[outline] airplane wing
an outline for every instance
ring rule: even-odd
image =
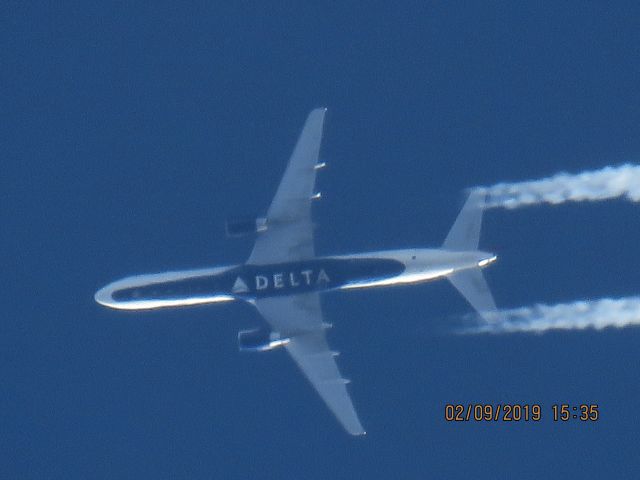
[[[342,378],[334,358],[336,354],[330,350],[326,340],[325,331],[327,326],[323,321],[318,291],[304,294],[257,299],[255,305],[276,333],[280,332],[281,338],[290,338],[290,342],[285,347],[304,374],[348,433],[355,435],[366,434],[359,420],[346,387],[347,380]]]
[[[267,213],[267,229],[259,235],[247,263],[252,264],[276,263],[314,258],[313,227],[311,219],[311,205],[316,173],[319,166],[318,159],[326,108],[319,108],[310,112],[290,159],[284,175]]]

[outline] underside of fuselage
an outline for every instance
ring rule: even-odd
[[[108,285],[96,293],[95,298],[99,303],[112,308],[133,310],[196,305],[229,301],[237,299],[251,301],[261,298],[328,290],[364,288],[418,283],[443,277],[461,269],[475,267],[492,255],[481,252],[452,252],[428,249],[412,249],[328,257],[305,261],[265,265],[241,265],[209,269],[189,270],[128,277]]]

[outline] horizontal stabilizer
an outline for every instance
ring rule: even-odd
[[[476,191],[472,191],[466,201],[447,236],[443,244],[443,249],[457,251],[474,251],[478,248],[485,197],[484,193]]]
[[[498,314],[494,300],[480,269],[481,268],[473,268],[459,271],[452,274],[447,277],[453,285],[476,311],[488,322],[494,322],[498,320],[497,316]]]

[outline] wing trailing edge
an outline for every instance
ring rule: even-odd
[[[313,192],[317,171],[325,165],[318,161],[322,137],[326,108],[318,108],[310,112],[290,158],[287,167],[266,215],[266,230],[259,234],[247,264],[266,264],[314,258],[313,225],[311,218],[311,202],[320,197]]]
[[[335,359],[337,352],[331,350],[326,339],[326,330],[321,311],[320,296],[318,292],[287,296],[256,299],[255,306],[275,332],[291,340],[284,347],[328,407],[346,431],[353,435],[361,435],[365,433],[347,389],[348,380],[343,377],[339,370]]]

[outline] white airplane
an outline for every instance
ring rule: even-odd
[[[246,221],[227,222],[227,233],[232,236],[249,233],[258,235],[252,252],[245,264],[132,276],[110,283],[95,294],[95,299],[99,304],[115,309],[136,310],[186,306],[242,300],[253,304],[271,327],[238,332],[239,351],[266,351],[282,347],[287,350],[346,431],[353,435],[365,434],[346,387],[348,381],[340,374],[335,360],[336,352],[330,351],[324,331],[331,325],[323,321],[320,299],[321,292],[412,284],[446,278],[484,318],[490,322],[496,307],[480,270],[496,260],[496,255],[478,250],[478,245],[484,198],[481,194],[471,193],[444,242],[442,248],[389,250],[345,255],[315,256],[311,203],[321,195],[314,192],[316,172],[326,165],[318,161],[326,108],[318,108],[309,114],[277,191],[265,217]]]

